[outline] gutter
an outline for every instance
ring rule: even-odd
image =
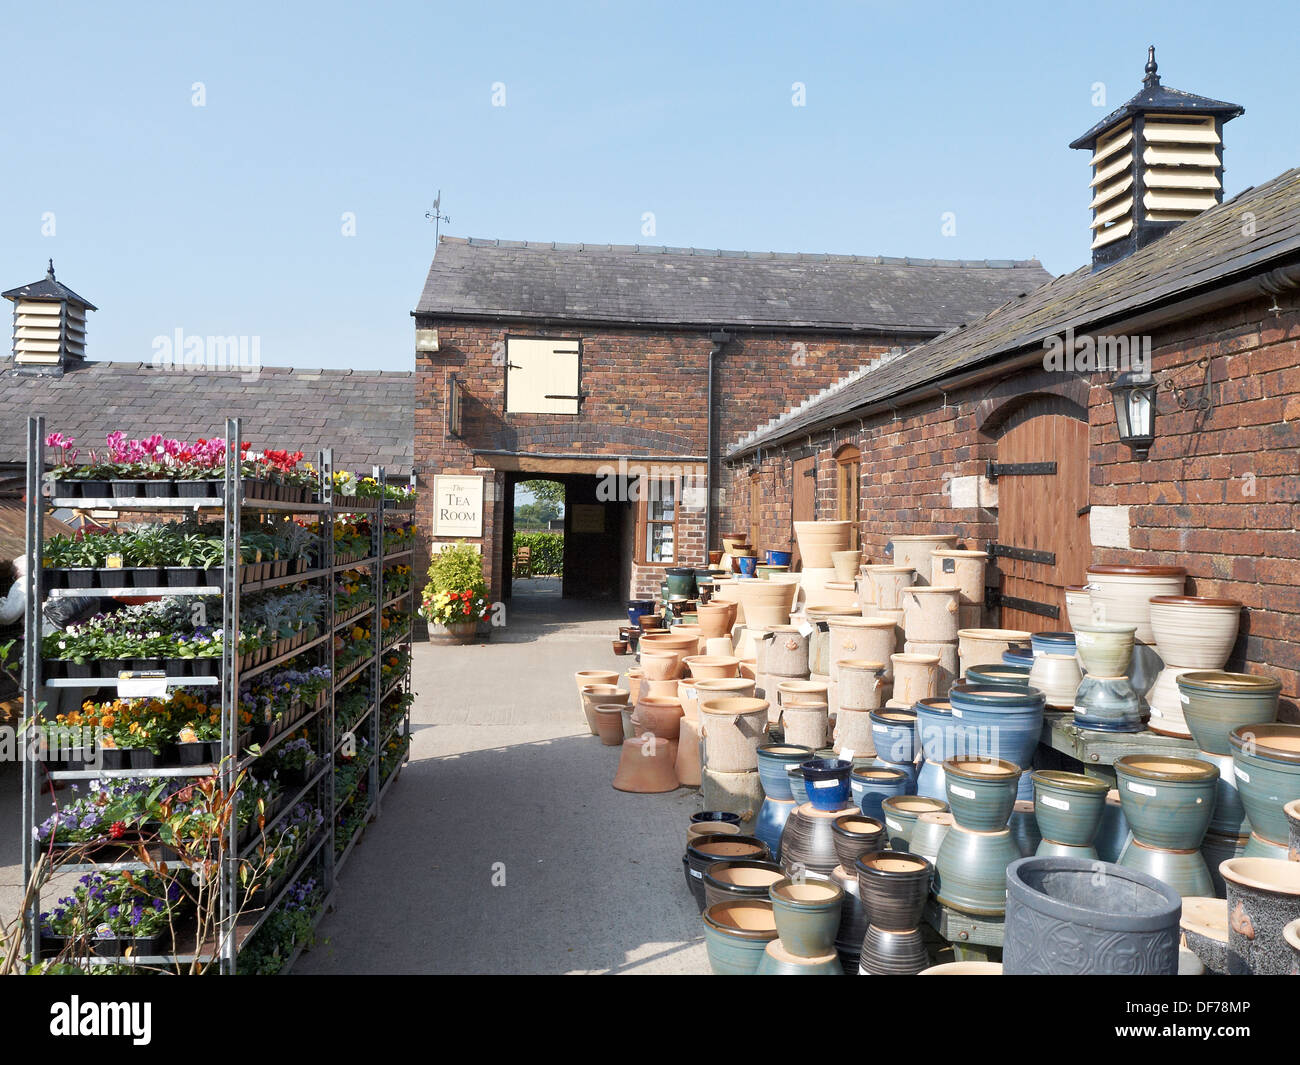
[[[707,416],[705,521],[705,564],[708,564],[708,555],[713,539],[713,529],[714,509],[713,502],[714,474],[717,456],[714,449],[715,427],[715,366],[717,357],[732,339],[732,335],[723,328],[710,333],[711,348],[708,357]]]
[[[1129,316],[1093,321],[1085,329],[1094,333],[1102,325],[1126,333],[1143,333],[1171,323],[1266,295],[1275,297],[1300,289],[1300,263],[1293,263]],[[956,389],[1000,373],[1007,373],[1041,363],[1043,348],[1039,346],[1007,360],[997,362],[997,352],[985,357],[979,367],[955,376],[947,376],[800,427],[785,433],[753,441],[728,453],[727,460],[738,460],[760,449],[779,446],[786,440],[811,435],[885,409],[895,409],[930,398],[938,398]]]

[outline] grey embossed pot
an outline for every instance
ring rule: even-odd
[[[1300,918],[1300,864],[1278,859],[1239,857],[1222,862],[1221,869],[1227,888],[1228,930],[1228,971],[1230,975],[1288,975],[1291,971],[1293,952],[1283,937],[1283,928]]]
[[[1005,975],[1176,975],[1178,966],[1179,924],[1183,900],[1175,890],[1145,874],[1109,863],[1077,858],[1033,857],[1015,860],[1007,868],[1007,904],[1003,954]]]

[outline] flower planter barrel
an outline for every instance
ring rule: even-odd
[[[745,772],[758,769],[758,746],[766,740],[769,703],[762,699],[735,697],[703,700],[699,705],[706,754],[705,763],[715,771],[733,773]]]
[[[864,566],[863,571],[870,589],[868,598],[872,605],[881,609],[903,610],[902,596],[905,590],[913,586],[916,572],[912,566],[888,564]]]
[[[954,585],[958,587],[961,605],[983,607],[985,595],[985,577],[988,555],[985,551],[941,548],[932,551],[930,583],[937,586]]]
[[[802,678],[809,675],[809,644],[811,634],[791,625],[783,625],[775,627],[761,639],[757,641],[757,667],[759,672],[776,676]]]
[[[920,642],[956,642],[959,629],[958,618],[960,589],[955,586],[931,586],[907,588],[903,594],[904,628],[907,641]]]
[[[894,565],[914,568],[916,575],[914,584],[924,585],[929,584],[932,571],[932,556],[936,550],[950,550],[954,548],[958,539],[957,535],[939,534],[913,534],[893,537],[885,546],[885,555]]]

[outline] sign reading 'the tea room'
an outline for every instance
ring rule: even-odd
[[[482,476],[436,475],[434,479],[434,500],[433,535],[441,537],[482,537],[484,484]]]

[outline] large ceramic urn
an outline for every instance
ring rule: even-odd
[[[824,569],[833,571],[832,553],[847,550],[850,546],[853,522],[846,521],[795,521],[794,526],[803,569]]]
[[[757,629],[769,629],[788,624],[801,588],[796,577],[774,577],[769,579],[747,579],[739,582],[738,589],[747,627]]]
[[[1153,597],[1182,596],[1187,570],[1181,566],[1145,565],[1093,565],[1088,568],[1088,587],[1093,616],[1098,622],[1135,624],[1136,628],[1135,639],[1142,644],[1155,644],[1155,637],[1151,623],[1150,602]]]
[[[912,534],[892,537],[886,545],[884,553],[887,560],[898,566],[912,567],[916,571],[915,584],[929,585],[933,567],[932,558],[934,551],[954,549],[959,536],[952,534]]]
[[[871,604],[882,609],[898,610],[903,608],[902,595],[904,589],[912,587],[915,581],[916,572],[914,567],[888,564],[862,566],[869,589],[867,598]]]
[[[893,667],[890,659],[897,646],[896,627],[891,618],[837,616],[827,619],[830,637],[828,653],[829,675],[834,683],[839,681],[839,661],[844,660],[862,660],[879,663],[885,667],[884,678],[893,681]]]
[[[1174,595],[1153,597],[1149,604],[1151,628],[1163,666],[1153,685],[1146,694],[1152,716],[1150,726],[1154,731],[1185,738],[1192,735],[1185,720],[1177,683],[1178,676],[1192,670],[1219,671],[1225,665],[1236,640],[1242,606],[1240,601],[1229,599]]]
[[[982,607],[985,597],[985,575],[989,554],[983,551],[940,548],[933,551],[931,557],[931,574],[930,583],[937,586],[954,585],[959,588],[961,605]]]
[[[960,590],[956,585],[926,585],[906,589],[903,594],[904,628],[907,641],[925,643],[954,642],[958,639],[959,621],[958,617]]]

